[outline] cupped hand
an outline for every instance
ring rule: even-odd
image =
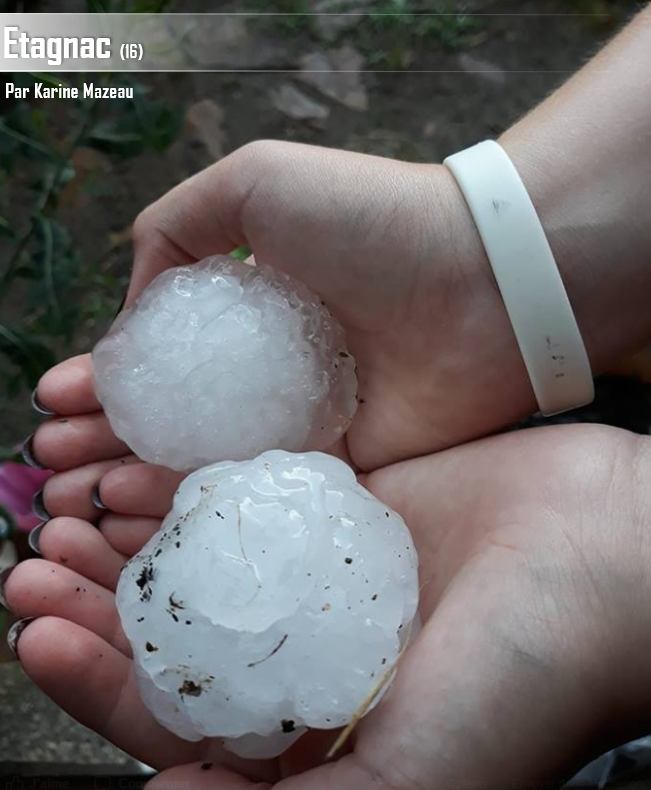
[[[156,725],[137,696],[128,647],[114,609],[113,591],[121,565],[156,529],[178,480],[159,467],[137,464],[110,472],[104,482],[114,510],[132,515],[106,515],[99,531],[83,520],[57,518],[44,527],[39,540],[44,559],[26,562],[12,572],[4,589],[10,606],[20,617],[35,617],[19,638],[18,653],[28,675],[73,716],[156,768],[176,766],[159,781],[187,781],[192,788],[278,787],[284,790],[416,790],[457,786],[500,790],[516,781],[535,782],[564,777],[590,756],[589,749],[635,735],[644,726],[650,704],[648,656],[651,645],[651,531],[651,440],[616,430],[586,425],[532,430],[500,436],[384,468],[361,478],[371,491],[400,512],[410,526],[420,553],[424,629],[402,660],[393,689],[353,733],[352,751],[334,762],[320,763],[334,734],[313,734],[277,763],[245,763],[223,753],[217,742],[185,743]]]
[[[172,190],[142,213],[134,225],[135,260],[128,303],[162,270],[249,243],[258,260],[293,274],[318,292],[345,326],[349,343],[358,363],[360,407],[347,436],[349,453],[356,467],[366,471],[472,439],[510,423],[534,409],[533,395],[510,326],[472,220],[455,182],[444,167],[408,163],[312,146],[264,141],[245,146]],[[42,404],[68,420],[63,424],[55,421],[40,428],[33,441],[34,454],[42,463],[58,471],[90,463],[111,461],[128,450],[113,436],[93,394],[90,358],[85,356],[66,362],[46,374],[37,390]],[[52,514],[68,514],[52,505]]]

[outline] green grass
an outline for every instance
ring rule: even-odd
[[[357,45],[371,67],[389,69],[400,69],[404,67],[408,56],[417,55],[419,51],[435,45],[450,50],[460,50],[481,27],[479,18],[454,11],[452,3],[440,2],[428,7],[428,13],[422,13],[422,5],[412,0],[380,0],[371,7],[370,13],[361,18],[359,23],[347,37],[350,43]]]
[[[58,103],[34,104],[23,99],[9,104],[0,124],[0,233],[5,251],[0,269],[0,410],[26,388],[33,388],[42,374],[57,361],[59,353],[90,327],[103,324],[115,314],[125,286],[124,278],[111,267],[115,252],[108,239],[99,239],[97,259],[84,261],[58,211],[58,202],[66,185],[75,175],[73,156],[78,147],[99,148],[116,158],[132,157],[146,151],[163,152],[180,132],[180,117],[137,83],[133,83],[135,99],[116,102],[74,101],[70,129],[63,143],[50,132],[57,124]],[[8,78],[22,85],[43,79],[43,75],[15,74]],[[96,196],[102,180],[88,179],[83,188]],[[132,78],[103,75],[98,80],[106,84]],[[21,304],[21,310],[4,310],[7,305]]]
[[[349,44],[360,50],[371,68],[390,69],[402,69],[409,54],[433,45],[455,50],[462,48],[481,27],[480,18],[457,12],[458,4],[446,1],[426,5],[416,0],[380,0],[360,6],[360,13],[354,24],[328,37],[320,33],[313,14],[314,5],[304,0],[280,0],[270,3],[265,0],[248,0],[244,8],[253,13],[264,13],[259,17],[251,19],[251,23],[282,36],[292,37],[301,34],[308,34],[317,45],[326,48]],[[332,2],[331,13],[350,13],[356,9],[349,4]]]
[[[276,0],[272,4],[265,0],[247,0],[244,5],[244,10],[253,14],[260,14],[260,16],[248,20],[262,29],[271,30],[280,35],[293,36],[300,33],[314,33],[314,27],[310,3],[306,0]]]
[[[583,22],[586,26],[594,30],[610,31],[620,25],[636,10],[640,9],[644,4],[638,0],[558,0],[559,8],[567,12],[585,15]]]

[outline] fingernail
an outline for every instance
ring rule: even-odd
[[[5,593],[5,586],[8,579],[15,566],[11,566],[2,570],[0,573],[0,606],[1,606],[8,610],[9,608],[6,600]]]
[[[44,492],[43,488],[34,495],[32,501],[32,512],[38,517],[44,521],[50,520],[52,516],[46,508],[44,502]]]
[[[92,504],[99,509],[106,510],[107,506],[103,502],[101,498],[100,491],[100,485],[99,483],[94,486],[92,490],[91,496]]]
[[[20,637],[28,625],[36,619],[35,617],[27,617],[19,620],[12,624],[7,633],[7,644],[14,656],[19,660],[18,645]]]
[[[35,469],[43,470],[47,468],[38,461],[35,455],[33,445],[34,433],[27,438],[22,447],[21,452],[24,462],[29,466]]]
[[[28,538],[28,544],[32,551],[40,555],[41,553],[40,549],[39,544],[40,535],[44,527],[48,522],[44,521],[39,524],[30,531]]]
[[[43,405],[39,399],[38,395],[37,388],[35,388],[32,393],[31,398],[31,404],[33,409],[38,413],[45,416],[52,416],[56,414],[56,412],[47,408]]]

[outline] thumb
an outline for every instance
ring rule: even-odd
[[[247,159],[246,147],[182,182],[148,207],[137,218],[133,226],[134,265],[125,303],[128,307],[158,274],[171,267],[191,264],[211,254],[225,254],[244,243],[241,227],[242,208],[251,185],[245,179],[255,179],[251,167],[240,167],[239,163]],[[237,170],[240,178],[234,177]]]
[[[257,783],[220,766],[213,762],[207,761],[178,766],[164,771],[160,773],[146,785],[146,790],[170,790],[174,788],[181,790],[242,790],[269,790],[273,785],[263,782]]]
[[[407,785],[398,786],[387,782],[384,778],[363,765],[351,754],[335,762],[325,764],[311,770],[283,779],[276,784],[263,782],[257,783],[210,762],[196,763],[176,767],[162,772],[146,785],[146,790],[169,790],[173,788],[187,788],[193,790],[329,790],[334,787],[338,790],[398,790],[407,789]]]
[[[130,304],[156,275],[169,267],[191,263],[212,254],[224,254],[247,243],[260,261],[297,277],[327,301],[344,323],[367,329],[385,327],[411,300],[420,268],[431,264],[433,238],[442,242],[449,234],[449,206],[435,222],[429,208],[441,201],[449,188],[438,170],[382,158],[302,144],[263,140],[248,144],[171,190],[138,217],[134,226],[135,262],[126,304]],[[436,250],[442,256],[444,244]]]

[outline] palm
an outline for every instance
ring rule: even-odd
[[[262,143],[242,149],[175,188],[141,215],[134,226],[135,264],[128,300],[132,301],[156,274],[171,266],[190,263],[215,252],[226,252],[246,240],[261,261],[297,276],[322,297],[345,326],[351,349],[359,364],[360,408],[347,436],[349,453],[356,467],[368,471],[472,439],[514,421],[534,406],[525,371],[489,268],[461,196],[445,168],[404,163],[368,156],[293,144]],[[48,372],[39,385],[39,397],[48,406],[69,418],[65,428],[55,423],[40,430],[35,441],[39,459],[56,470],[69,469],[83,462],[113,460],[128,450],[112,436],[92,392],[89,357],[69,361]],[[58,447],[72,440],[74,449],[63,459]],[[52,513],[71,514],[52,503]]]
[[[263,145],[260,165],[243,170],[254,186],[241,185],[246,197],[238,212],[238,229],[261,261],[295,275],[319,294],[345,326],[348,342],[358,364],[360,408],[347,435],[348,451],[357,468],[368,470],[445,446],[477,431],[463,400],[475,397],[466,387],[470,359],[454,361],[455,352],[476,346],[485,329],[485,313],[475,310],[472,290],[487,287],[490,304],[491,279],[483,269],[461,264],[442,242],[433,254],[432,234],[440,241],[446,236],[435,226],[449,220],[441,201],[433,213],[428,209],[449,186],[443,167],[429,168],[346,152],[274,143],[267,154]],[[206,204],[200,189],[181,186],[188,198],[187,216],[196,216]],[[189,236],[185,222],[177,223],[183,246],[195,259],[208,251]],[[141,257],[137,255],[134,278],[142,268],[150,268],[148,250],[153,245],[154,227],[145,226],[146,239]],[[196,178],[209,183],[212,177],[210,168]],[[164,200],[175,206],[179,200],[173,191]],[[477,354],[471,364],[482,369]]]
[[[549,754],[561,770],[577,758],[576,732],[587,734],[601,725],[593,689],[604,680],[592,634],[618,627],[614,600],[625,607],[632,603],[621,599],[619,562],[645,554],[644,535],[617,503],[618,535],[609,532],[612,514],[595,504],[594,492],[622,484],[613,473],[611,457],[621,458],[634,470],[638,440],[622,432],[570,428],[512,434],[379,470],[363,480],[374,493],[404,515],[417,542],[421,563],[423,632],[403,660],[393,691],[356,730],[352,755],[286,780],[288,787],[321,789],[325,777],[336,788],[447,786],[490,770],[498,787],[519,776],[523,765],[542,776],[549,772]],[[155,520],[140,520],[129,536],[108,525],[104,535],[75,519],[56,519],[43,532],[41,546],[47,559],[59,563],[65,555],[67,567],[41,561],[25,563],[11,575],[6,591],[11,607],[22,616],[54,615],[30,625],[20,640],[20,656],[27,671],[63,708],[143,760],[158,767],[197,760],[222,760],[218,743],[187,744],[158,727],[139,701],[131,674],[127,648],[116,617],[111,591],[125,557],[157,526]],[[156,487],[159,515],[166,511],[175,482],[160,468],[138,465],[129,470],[135,488],[124,492],[132,513],[153,515],[153,501],[140,492]],[[255,779],[270,780],[320,763],[325,743],[318,737],[277,764],[244,764],[231,758],[230,767]],[[596,580],[584,571],[603,555],[611,559]],[[246,787],[232,774],[223,774],[224,788]],[[623,667],[608,665],[612,686],[616,685]],[[82,676],[86,681],[86,694],[74,693]],[[633,615],[630,627],[643,632]],[[510,760],[501,761],[506,742]],[[562,705],[562,722],[554,718]],[[651,598],[648,580],[643,595]],[[566,634],[573,633],[570,651]]]

